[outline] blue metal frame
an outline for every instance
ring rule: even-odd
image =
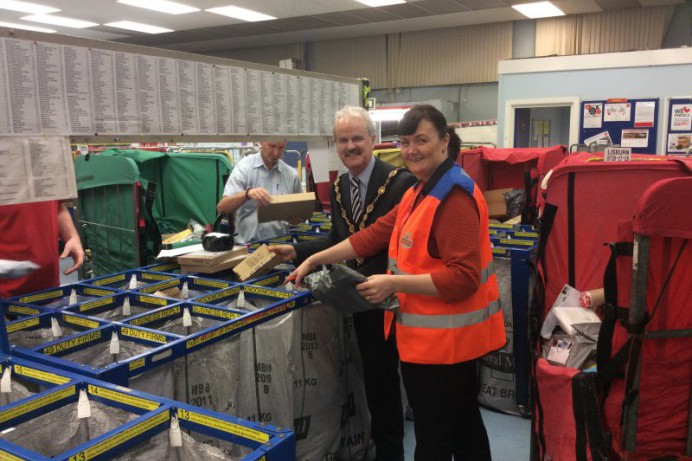
[[[147,285],[161,282],[172,278],[179,277],[178,275],[140,269],[133,269],[131,270],[123,271],[115,274],[107,275],[81,281],[81,283],[101,287],[108,287],[123,290],[128,290],[128,285],[133,274],[138,282],[143,282]]]

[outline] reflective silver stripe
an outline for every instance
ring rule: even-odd
[[[487,282],[490,276],[494,274],[495,272],[494,261],[491,260],[491,261],[487,267],[481,271],[481,278],[480,283],[483,284]]]
[[[388,259],[388,263],[387,268],[392,274],[397,275],[407,275],[398,268],[396,259],[389,257]]]
[[[459,314],[439,315],[424,315],[403,313],[397,311],[396,316],[397,322],[404,326],[437,329],[449,329],[469,326],[486,321],[492,315],[500,311],[500,302],[497,300],[489,303],[488,307],[472,312]]]

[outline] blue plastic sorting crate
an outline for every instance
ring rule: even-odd
[[[141,270],[151,271],[156,272],[163,273],[180,274],[180,265],[175,262],[161,262],[142,267]]]
[[[293,239],[292,235],[285,235],[283,236],[278,236],[271,239],[263,240],[256,241],[247,243],[245,246],[247,246],[249,252],[253,251],[262,245],[281,244],[292,243]]]
[[[255,308],[262,309],[274,304],[279,303],[292,298],[298,297],[303,301],[302,304],[308,304],[312,299],[311,294],[307,292],[289,291],[276,288],[269,288],[259,285],[244,285],[235,286],[206,295],[200,296],[192,299],[191,301],[203,304],[216,305],[220,305],[227,308],[239,310],[243,310],[243,307],[237,307],[238,298],[242,289],[244,293],[245,300]]]
[[[494,246],[492,250],[496,271],[499,275],[500,264],[508,264],[510,272],[511,294],[511,319],[505,319],[506,328],[511,324],[512,331],[508,336],[508,345],[483,357],[480,372],[481,389],[480,398],[481,403],[502,411],[526,415],[528,411],[530,350],[528,342],[529,334],[528,316],[532,278],[530,261],[536,249],[537,241],[519,239],[499,239],[493,242]],[[512,350],[508,351],[510,345]]]
[[[171,297],[183,300],[181,293],[185,284],[187,284],[188,290],[188,295],[185,299],[191,299],[202,295],[208,293],[224,289],[234,284],[233,282],[195,276],[185,275],[179,277],[150,285],[134,290],[136,292],[154,295],[157,292],[165,293],[166,297]]]
[[[215,459],[225,458],[223,451],[210,445],[242,447],[242,461],[281,461],[295,459],[295,438],[291,431],[278,429],[269,425],[262,425],[140,392],[15,358],[0,355],[0,373],[11,372],[13,392],[4,394],[10,402],[0,406],[0,459],[45,461],[50,460],[78,461],[111,459],[125,454],[150,461],[162,461],[182,454],[186,460],[204,459],[208,453],[215,455]],[[79,420],[75,415],[81,393],[88,399],[92,414],[90,418]],[[169,448],[171,424],[175,422],[180,425],[183,448]],[[45,443],[32,444],[30,440],[32,436]],[[26,388],[41,389],[39,393]]]
[[[176,276],[169,274],[139,269],[135,269],[114,274],[86,280],[84,280],[80,283],[96,286],[124,290],[135,289],[170,279]],[[130,288],[130,281],[134,275],[136,282],[136,286]]]
[[[28,304],[34,306],[39,306],[45,309],[55,309],[62,308],[95,299],[112,296],[121,291],[105,288],[95,287],[88,285],[77,283],[49,289],[29,294],[12,297],[5,301],[9,304],[15,303]],[[76,302],[70,304],[70,297],[73,290],[75,291],[77,298]]]
[[[57,311],[46,312],[38,315],[21,318],[17,320],[8,322],[6,327],[8,339],[11,346],[27,349],[31,349],[45,343],[62,338],[67,338],[86,330],[97,328],[104,325],[104,321],[87,318],[64,311],[56,310]]]
[[[126,318],[176,303],[181,301],[178,299],[173,299],[150,295],[137,292],[123,292],[107,297],[82,303],[65,308],[64,311],[71,312],[82,315],[112,321],[121,321]],[[129,315],[123,311],[126,300],[130,306],[130,311]]]
[[[40,306],[26,304],[24,303],[14,302],[7,300],[9,301],[0,301],[0,307],[5,315],[11,318],[20,317],[33,316],[49,310]]]
[[[129,318],[124,322],[130,325],[138,326],[182,336],[188,336],[203,330],[215,327],[226,321],[238,318],[247,312],[223,308],[214,308],[188,302],[184,302],[161,308]],[[190,326],[185,325],[185,310],[190,317]]]

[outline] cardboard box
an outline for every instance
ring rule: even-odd
[[[507,215],[506,203],[504,193],[513,189],[507,188],[505,189],[501,189],[491,190],[483,192],[487,204],[489,217],[494,218],[501,218]]]
[[[239,264],[233,268],[234,273],[238,276],[241,281],[245,281],[249,279],[261,276],[282,262],[281,256],[269,251],[267,246],[263,244],[247,257]]]
[[[228,251],[220,252],[198,251],[178,256],[177,261],[185,272],[194,272],[211,273],[230,268],[234,266],[244,259],[248,252],[247,248],[243,246],[237,246],[233,249]]]
[[[258,207],[257,211],[258,223],[266,222],[278,220],[286,220],[291,217],[300,217],[306,219],[311,216],[315,208],[315,203],[316,197],[314,192],[291,194],[277,195],[271,195],[272,203],[263,207]]]

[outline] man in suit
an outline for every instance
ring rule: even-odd
[[[332,230],[321,238],[292,245],[277,245],[269,248],[287,260],[294,260],[298,264],[311,255],[342,241],[355,232],[371,224],[398,204],[406,190],[416,182],[415,177],[405,170],[396,168],[374,157],[375,126],[367,111],[359,107],[347,106],[336,112],[334,126],[334,137],[340,159],[349,172],[339,176],[330,189]],[[354,314],[354,322],[363,364],[366,395],[371,416],[371,433],[376,449],[378,461],[403,461],[403,416],[398,369],[398,354],[394,335],[390,335],[389,341],[384,339],[384,312],[378,308]],[[367,276],[386,272],[387,252],[383,251],[379,254],[361,261],[348,261],[348,266]]]

